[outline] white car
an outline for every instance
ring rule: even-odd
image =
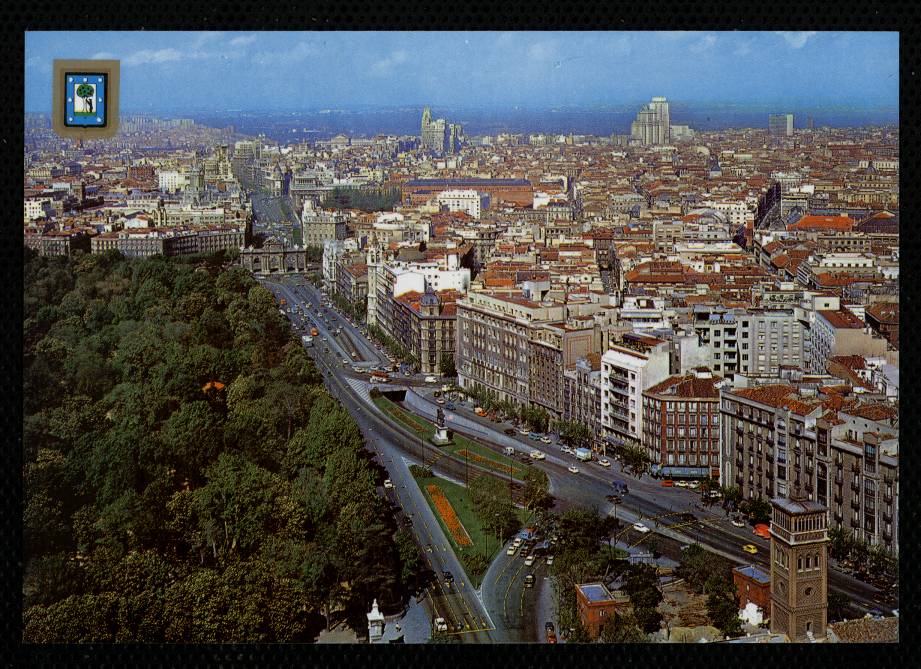
[[[437,617],[434,622],[436,632],[448,632],[448,626],[444,618]]]
[[[573,453],[573,450],[568,446],[562,446],[560,450],[564,453],[571,454]]]
[[[547,566],[551,566],[552,565],[554,560],[554,556],[551,555],[546,558],[546,564]]]
[[[745,523],[739,519],[737,518],[733,518],[735,519],[732,519],[731,523],[734,527],[741,528],[745,526]]]
[[[524,564],[529,567],[533,565],[536,559],[535,555],[530,555],[525,559]]]
[[[550,438],[550,437],[545,436],[540,438],[540,441],[546,444],[548,444],[552,443],[552,440]]]
[[[647,526],[639,522],[635,522],[632,526],[635,531],[639,532],[644,534],[650,532],[650,530]]]
[[[688,483],[685,481],[680,480],[675,482],[675,486],[677,487],[686,488],[688,487]]]
[[[515,545],[511,545],[507,550],[507,555],[509,556],[513,556],[517,553],[518,547]]]
[[[541,452],[536,450],[530,452],[530,457],[535,460],[541,460],[545,459],[545,455]]]
[[[598,460],[598,464],[603,467],[610,467],[611,465],[610,461],[604,458]]]
[[[386,479],[383,483],[383,487],[386,489],[392,489],[395,487],[390,479]]]
[[[693,481],[688,483],[688,487],[691,489],[697,489],[700,487],[700,483],[697,481]]]
[[[437,378],[433,376],[426,376],[424,380],[425,380],[426,383],[437,383]]]
[[[571,473],[575,474],[579,473],[579,471],[578,467],[577,467],[573,465],[573,466],[568,467],[568,471]]]
[[[519,434],[523,435],[527,435],[529,434],[529,430],[525,428],[522,428],[518,430]]]
[[[516,549],[521,546],[522,542],[523,544],[523,539],[520,537],[516,537],[513,542],[513,544]]]

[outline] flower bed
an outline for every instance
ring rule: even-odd
[[[472,541],[463,525],[454,510],[450,502],[439,487],[433,484],[428,484],[426,488],[439,514],[452,535],[458,546],[466,547],[472,545]]]
[[[457,454],[473,460],[478,463],[486,466],[492,469],[501,471],[507,474],[510,473],[517,474],[518,469],[495,461],[489,458],[484,457],[476,453],[470,451],[466,449],[463,449],[457,452]]]

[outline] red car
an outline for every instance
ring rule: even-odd
[[[770,539],[770,527],[766,524],[757,524],[754,528],[753,533],[761,538]]]
[[[674,485],[674,481],[670,479],[666,479],[661,482],[661,486],[664,487],[673,487]]]

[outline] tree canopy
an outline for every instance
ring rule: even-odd
[[[241,268],[221,269],[221,263],[192,264],[160,258],[129,260],[116,253],[44,258],[26,250],[24,302],[24,639],[28,642],[276,642],[312,640],[331,614],[362,631],[373,598],[386,610],[397,611],[418,583],[422,565],[410,536],[399,535],[386,501],[375,493],[381,475],[365,451],[363,438],[351,415],[323,388],[321,376],[279,312],[273,296]]]

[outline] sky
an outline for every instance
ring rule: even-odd
[[[53,58],[121,59],[121,109],[126,112],[226,111],[291,111],[331,108],[386,107],[428,104],[441,107],[496,108],[520,106],[525,108],[618,106],[638,103],[658,94],[685,103],[731,103],[749,107],[794,106],[898,109],[899,38],[894,32],[247,32],[27,32],[25,38],[25,111],[50,112]]]

